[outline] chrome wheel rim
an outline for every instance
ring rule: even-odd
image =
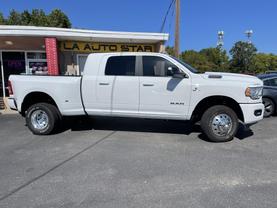
[[[268,116],[272,114],[273,109],[273,105],[268,101],[264,101],[265,111],[264,113],[266,117],[267,116]]]
[[[44,112],[46,111],[41,110],[37,110],[33,112],[31,116],[31,120],[32,126],[36,129],[40,130],[44,129],[48,126],[49,122],[49,120],[48,115]]]
[[[220,136],[225,136],[230,133],[231,130],[233,125],[232,122],[232,120],[230,116],[226,114],[219,114],[214,117],[212,121],[212,130],[215,135]]]

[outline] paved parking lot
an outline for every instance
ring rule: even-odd
[[[218,144],[205,141],[196,125],[192,130],[186,123],[172,121],[167,121],[97,118],[88,123],[75,121],[73,127],[58,134],[50,136],[33,136],[24,125],[24,121],[19,115],[0,115],[0,208],[27,208],[38,207],[42,208],[59,207],[120,207],[209,207],[213,208],[222,207],[277,207],[277,118],[269,118],[252,127],[253,132],[239,132],[238,137],[231,142]]]

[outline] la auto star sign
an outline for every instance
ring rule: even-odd
[[[108,43],[82,42],[66,41],[62,41],[60,42],[59,43],[59,49],[62,51],[68,51],[85,52],[89,53],[94,52],[154,52],[155,46],[153,45],[147,44],[143,44],[113,43]]]

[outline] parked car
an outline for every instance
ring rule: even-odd
[[[263,119],[264,106],[262,102],[263,81],[253,76],[227,73],[210,72],[202,74],[187,64],[166,54],[154,53],[99,53],[89,55],[85,64],[83,76],[59,76],[13,75],[9,77],[10,95],[9,104],[12,109],[16,109],[26,118],[26,122],[30,130],[35,134],[43,135],[51,133],[63,116],[75,116],[79,115],[132,117],[162,119],[189,120],[196,122],[200,121],[203,132],[211,141],[217,142],[230,141],[236,134],[240,120],[246,124],[253,124]]]
[[[264,117],[268,117],[273,115],[276,113],[277,107],[277,73],[268,73],[264,74],[258,75],[258,79],[259,78],[263,81],[264,85],[263,94],[263,102],[265,106],[265,108]]]
[[[265,74],[277,74],[277,71],[269,70],[271,71],[266,71]]]

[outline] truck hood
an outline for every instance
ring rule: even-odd
[[[232,73],[213,72],[206,72],[201,76],[205,79],[207,79],[215,81],[231,81],[242,82],[257,86],[262,86],[263,84],[263,82],[259,79],[257,77],[248,75]]]

